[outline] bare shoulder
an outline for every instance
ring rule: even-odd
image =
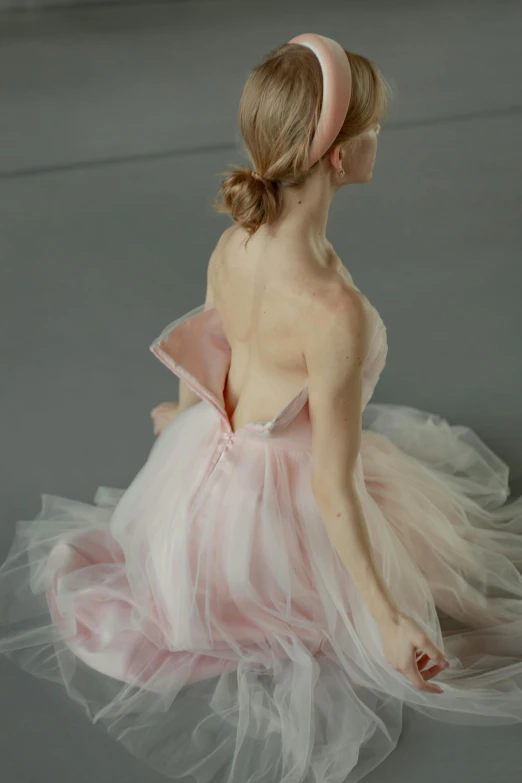
[[[313,294],[308,309],[307,318],[303,320],[303,329],[304,351],[308,370],[311,375],[315,372],[323,374],[329,366],[332,372],[340,371],[342,367],[346,373],[352,368],[362,364],[367,353],[370,335],[371,323],[367,300],[361,292],[341,281],[336,282]]]
[[[236,224],[232,224],[223,231],[219,237],[216,244],[216,250],[224,250],[230,242],[233,236],[235,236],[238,230],[238,226]]]
[[[221,264],[225,253],[231,239],[237,228],[235,224],[234,224],[223,231],[218,238],[209,259],[208,268],[208,279],[213,282],[214,282],[217,267]]]
[[[229,243],[231,238],[235,232],[237,226],[233,225],[223,231],[219,236],[217,240],[213,251],[211,255],[211,260],[214,259],[222,254]]]

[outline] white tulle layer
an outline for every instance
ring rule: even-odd
[[[18,523],[14,544],[0,572],[1,617],[0,650],[28,672],[64,684],[69,694],[131,751],[171,778],[192,775],[198,783],[354,783],[380,763],[396,746],[401,729],[403,704],[442,722],[487,725],[522,721],[522,498],[508,505],[508,468],[468,427],[453,427],[435,415],[402,406],[370,404],[366,407],[357,482],[378,564],[400,608],[419,622],[448,656],[452,667],[436,677],[445,692],[439,695],[418,691],[384,661],[377,627],[330,542],[310,488],[311,456],[306,437],[261,439],[245,432],[219,451],[224,436],[216,411],[201,402],[170,424],[154,444],[147,461],[127,490],[99,486],[93,505],[46,494],[38,518]]]

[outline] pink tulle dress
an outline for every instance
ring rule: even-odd
[[[354,783],[379,764],[397,746],[404,706],[447,723],[486,725],[522,722],[522,497],[508,504],[508,467],[467,426],[452,426],[438,415],[403,406],[369,403],[387,356],[386,328],[374,307],[373,337],[364,367],[362,439],[355,478],[379,568],[400,609],[415,619],[446,654],[452,666],[436,678],[445,693],[438,695],[417,690],[384,660],[378,627],[331,542],[311,489],[311,435],[307,384],[269,421],[250,423],[233,432],[222,398],[232,353],[216,309],[199,306],[170,324],[151,345],[152,352],[202,399],[171,422],[154,443],[147,460],[126,490],[100,486],[92,504],[44,493],[38,518],[18,523],[13,546],[0,571],[0,650],[25,670],[63,684],[70,696],[135,754],[172,779],[190,776],[199,783]]]

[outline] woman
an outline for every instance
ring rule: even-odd
[[[378,313],[357,287],[325,236],[329,204],[340,186],[370,180],[388,88],[375,65],[326,38],[306,33],[273,52],[250,74],[241,101],[238,120],[254,169],[238,168],[223,179],[220,210],[230,212],[235,224],[222,235],[209,262],[206,302],[167,326],[150,348],[181,380],[180,404],[164,403],[152,411],[156,440],[148,459],[126,491],[100,486],[93,505],[45,495],[38,520],[20,523],[13,548],[0,573],[5,609],[0,649],[30,672],[63,682],[69,693],[131,750],[171,778],[192,775],[196,781],[322,783],[360,780],[398,744],[404,704],[439,720],[463,723],[506,723],[522,721],[522,498],[507,507],[507,467],[471,431],[415,409],[369,403],[387,355],[386,329]]]

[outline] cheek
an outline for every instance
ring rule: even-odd
[[[373,162],[375,159],[377,151],[377,139],[378,138],[374,137],[369,140],[368,146],[367,161]]]
[[[374,142],[370,138],[366,138],[362,144],[360,149],[358,161],[360,162],[358,168],[363,171],[366,171],[371,165],[374,159],[375,155],[375,146]]]

